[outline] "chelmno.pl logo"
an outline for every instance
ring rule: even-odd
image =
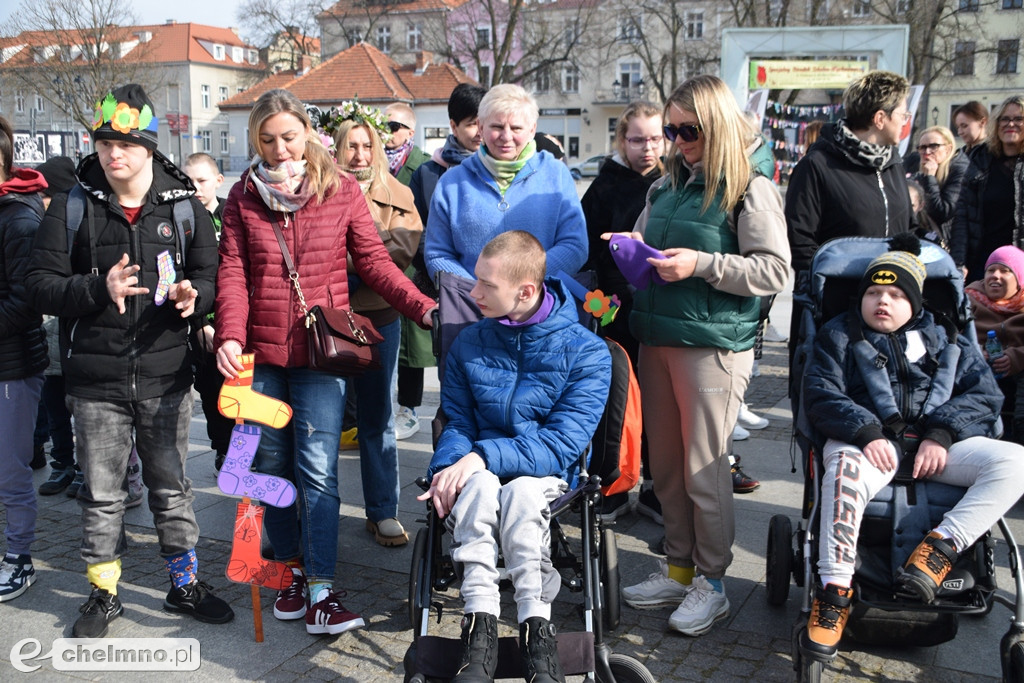
[[[39,669],[45,660],[51,660],[53,669],[60,671],[198,671],[201,661],[199,640],[192,638],[115,638],[93,639],[62,638],[54,640],[50,652],[41,655],[42,646],[39,640],[32,638],[19,640],[12,648],[10,658],[15,670],[28,673]]]

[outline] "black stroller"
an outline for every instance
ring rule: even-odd
[[[855,641],[876,644],[904,643],[921,646],[940,644],[956,637],[958,615],[986,615],[997,601],[1013,611],[1013,622],[999,645],[1004,680],[1024,681],[1024,592],[1018,548],[1004,519],[997,523],[1007,545],[1008,559],[1014,582],[1014,595],[1008,596],[997,590],[995,572],[996,541],[989,531],[961,555],[930,605],[898,596],[894,587],[895,576],[918,543],[962,497],[964,489],[930,481],[918,481],[901,468],[893,482],[869,502],[863,516],[853,585],[855,600],[844,635]],[[887,240],[855,237],[830,240],[818,250],[812,262],[809,291],[801,295],[805,309],[800,324],[801,340],[793,361],[794,386],[798,388],[793,404],[795,431],[804,473],[803,503],[795,534],[789,517],[777,514],[770,520],[766,558],[766,592],[769,605],[783,605],[788,597],[791,575],[802,591],[801,613],[792,631],[793,664],[799,681],[819,681],[825,664],[801,651],[799,643],[810,613],[817,581],[818,537],[822,467],[821,448],[825,442],[809,422],[801,400],[803,371],[814,343],[815,333],[824,323],[847,310],[870,260],[890,249]],[[968,298],[964,293],[962,276],[945,250],[924,242],[921,257],[927,267],[923,298],[937,320],[945,320],[969,339],[976,339]]]
[[[603,682],[654,683],[655,679],[642,663],[632,657],[612,653],[603,639],[604,630],[618,627],[620,608],[618,559],[614,531],[603,527],[595,512],[604,479],[618,475],[618,453],[597,452],[592,456],[587,444],[581,444],[577,486],[550,503],[551,561],[560,576],[563,589],[582,593],[583,631],[558,634],[558,653],[565,675],[585,675],[585,680]],[[457,586],[459,572],[449,553],[450,538],[429,501],[426,506],[425,527],[418,531],[414,542],[409,589],[409,614],[414,639],[405,656],[405,682],[447,681],[455,675],[461,652],[460,639],[429,635],[432,611],[440,624],[444,615],[444,604],[434,593],[444,593]],[[438,279],[440,314],[434,329],[441,331],[444,352],[459,330],[480,317],[468,296],[470,282],[442,272]],[[496,678],[522,678],[518,655],[517,637],[501,637],[499,643]],[[618,345],[612,350],[612,392],[630,381],[631,370],[628,357]],[[560,522],[569,515],[578,520],[580,540],[572,541]],[[609,418],[607,409],[594,440],[597,444]],[[422,477],[416,483],[425,491],[430,483]],[[435,442],[441,428],[435,420]],[[455,610],[455,616],[461,618],[461,610]]]

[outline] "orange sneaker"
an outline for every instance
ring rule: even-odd
[[[824,587],[819,587],[816,592],[807,628],[801,635],[800,641],[801,649],[808,655],[819,660],[830,661],[836,656],[844,628],[848,619],[853,593],[852,588],[839,586],[831,583]]]
[[[942,537],[935,531],[929,533],[913,552],[904,567],[903,573],[896,579],[900,593],[914,595],[926,603],[930,603],[934,600],[936,592],[958,558],[957,551],[952,541]]]

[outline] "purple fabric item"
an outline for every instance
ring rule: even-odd
[[[985,270],[994,263],[999,263],[1005,265],[1014,273],[1019,287],[1024,287],[1024,251],[1012,245],[1007,245],[998,248],[990,255],[985,264]]]
[[[657,272],[654,266],[645,260],[649,257],[660,259],[665,258],[660,251],[649,246],[643,242],[624,235],[616,234],[609,241],[609,245],[614,261],[625,278],[637,289],[645,289],[652,284],[662,285],[667,283]]]
[[[541,286],[544,287],[544,296],[540,307],[536,313],[527,320],[520,322],[512,321],[506,317],[498,319],[498,322],[509,327],[520,327],[537,323],[542,322],[547,319],[554,307],[554,295],[546,288],[546,284]]]

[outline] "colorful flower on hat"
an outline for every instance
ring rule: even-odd
[[[100,127],[103,123],[103,116],[102,105],[100,101],[97,101],[95,105],[93,121],[91,127],[94,131]]]
[[[139,129],[139,110],[131,107],[126,103],[122,102],[117,104],[115,111],[110,121],[112,129],[123,134],[128,134],[134,129]]]
[[[604,294],[602,290],[598,289],[593,291],[587,292],[584,304],[584,309],[590,313],[596,318],[599,318],[609,311],[611,306],[611,299]]]

